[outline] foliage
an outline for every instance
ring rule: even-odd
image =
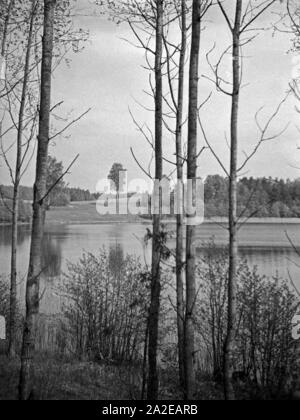
[[[57,207],[58,206],[65,206],[69,204],[70,200],[68,193],[65,188],[65,183],[63,179],[64,170],[62,162],[58,162],[56,158],[48,155],[47,168],[47,178],[46,185],[47,191],[51,191],[47,198],[47,207],[48,209],[53,206]]]
[[[295,181],[269,178],[241,178],[238,184],[238,214],[247,217],[251,216],[256,217],[300,217],[300,179],[293,180]],[[217,216],[224,217],[228,215],[228,180],[218,175],[207,177],[205,185],[205,206],[206,216],[211,217]]]
[[[83,190],[79,188],[68,188],[65,183],[63,178],[64,172],[63,163],[58,161],[55,157],[49,156],[48,159],[48,167],[47,186],[47,190],[50,190],[55,185],[48,197],[48,209],[51,207],[64,207],[69,205],[73,201],[90,201],[95,200],[95,196],[87,190]]]
[[[123,165],[119,163],[114,163],[112,167],[108,176],[108,179],[111,180],[112,188],[114,190],[116,190],[116,192],[120,192],[121,185],[120,184],[120,172],[123,171],[124,171]]]
[[[0,199],[0,223],[11,223],[12,217],[11,213],[9,209],[11,209],[12,201],[10,200],[4,200]],[[24,223],[29,223],[31,219],[32,213],[32,209],[31,204],[27,203],[22,200],[20,200],[19,205],[19,216],[18,218],[19,222]]]
[[[6,278],[0,277],[0,315],[5,317],[7,318],[9,314],[9,288],[7,280],[4,279]]]
[[[145,282],[144,269],[139,260],[129,256],[124,256],[121,248],[117,247],[109,252],[102,250],[98,256],[85,253],[78,264],[69,264],[69,272],[65,276],[63,292],[66,296],[64,313],[67,320],[66,326],[69,332],[73,350],[78,357],[100,360],[131,361],[139,358],[141,347],[144,339],[148,297],[147,280]]]
[[[88,401],[95,400],[129,400],[131,397],[130,392],[129,369],[123,369],[118,366],[101,366],[87,362],[79,362],[68,357],[60,357],[42,352],[35,357],[35,375],[36,393],[35,398],[38,400],[84,400]],[[2,356],[0,356],[0,400],[11,400],[18,399],[17,393],[19,377],[19,361]],[[131,368],[131,376],[135,370]]]
[[[238,330],[234,355],[235,361],[236,379],[241,381],[238,385],[242,384],[250,397],[274,398],[290,391],[293,370],[296,363],[296,343],[292,338],[292,320],[299,306],[299,300],[286,282],[276,277],[270,279],[260,275],[256,268],[250,269],[246,261],[240,261],[238,271]],[[201,291],[199,300],[198,313],[198,320],[201,342],[206,349],[216,381],[222,380],[223,364],[223,351],[227,320],[227,301],[228,257],[227,250],[218,250],[213,243],[209,245],[198,268],[198,273]]]
[[[0,276],[0,315],[5,317],[7,326],[9,325],[10,309],[10,292],[9,281],[5,276]],[[17,330],[17,345],[20,349],[21,343],[22,332],[23,326],[23,316],[19,304],[16,309],[17,315],[16,314]],[[7,327],[7,335],[9,335],[9,331]]]
[[[32,187],[20,186],[20,188],[19,195],[21,200],[28,201],[32,202],[33,198],[33,191]],[[13,198],[13,188],[12,186],[8,186],[0,185],[1,192],[2,192],[4,198],[11,199]]]
[[[246,217],[253,215],[253,217],[272,217],[276,218],[281,217],[300,217],[300,180],[282,180],[270,178],[242,178],[239,182],[238,189],[239,195],[238,206],[240,214]],[[207,217],[226,217],[228,210],[228,181],[224,178],[218,175],[208,176],[205,183],[205,213]],[[52,197],[52,206],[63,206],[68,205],[70,201],[75,202],[93,201],[98,197],[87,190],[77,188],[67,187],[62,181],[55,192]],[[62,164],[58,162],[55,158],[49,158],[54,161],[50,164],[52,174],[49,178],[48,186],[55,181],[63,171]],[[20,199],[26,201],[32,201],[32,187],[20,186]],[[4,197],[12,198],[13,187],[1,185],[1,190]],[[0,210],[2,215],[5,210]],[[172,200],[174,196],[172,192],[171,196]],[[175,208],[172,202],[171,208]]]
[[[68,187],[67,190],[70,196],[70,200],[71,202],[75,202],[92,201],[96,199],[96,196],[89,191],[90,190],[85,190],[78,188],[72,188]]]
[[[92,194],[89,190],[84,190],[80,188],[66,187],[64,189],[70,197],[70,201],[79,201],[77,202],[86,201],[92,201],[96,199],[96,195]],[[32,187],[20,186],[20,199],[26,201],[32,202],[33,198],[33,191]],[[0,188],[4,197],[12,199],[13,195],[13,186],[8,186],[0,185]]]

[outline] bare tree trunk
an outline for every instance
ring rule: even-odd
[[[234,347],[236,327],[237,297],[237,274],[238,254],[237,231],[237,186],[238,170],[237,166],[238,144],[238,122],[239,106],[240,84],[240,39],[242,12],[242,0],[236,0],[236,7],[235,24],[233,30],[233,48],[232,52],[233,62],[233,87],[232,100],[231,123],[231,158],[230,169],[229,192],[229,230],[230,234],[229,251],[229,268],[228,291],[228,327],[224,352],[224,378],[225,398],[228,400],[235,400],[235,394],[232,380],[233,368]]]
[[[149,333],[148,321],[147,324],[145,333],[144,350],[143,358],[143,362],[142,375],[143,373],[142,381],[141,400],[143,400],[145,399],[145,395],[147,380],[147,364],[148,344],[148,331]]]
[[[22,146],[23,136],[24,118],[29,72],[30,60],[33,35],[33,29],[35,14],[36,2],[34,2],[32,6],[28,38],[24,71],[24,75],[20,105],[17,138],[17,148],[13,196],[12,213],[11,260],[11,274],[10,297],[10,313],[9,336],[9,356],[13,358],[16,354],[16,318],[17,296],[17,245],[18,233],[19,199],[19,191],[21,174],[22,160]]]
[[[178,81],[178,100],[177,107],[176,130],[176,149],[178,193],[179,214],[177,216],[177,229],[176,252],[176,277],[177,299],[177,318],[178,340],[179,377],[181,388],[185,390],[184,356],[184,319],[185,315],[184,310],[184,226],[183,203],[183,191],[184,187],[183,178],[183,169],[184,161],[183,157],[182,136],[183,117],[184,95],[185,57],[186,59],[187,37],[187,30],[186,15],[187,13],[186,0],[181,0],[181,44]]]
[[[147,400],[158,400],[158,380],[157,359],[158,337],[159,318],[160,306],[161,278],[161,267],[160,269],[161,257],[160,228],[161,220],[161,192],[159,195],[159,214],[154,214],[153,219],[153,235],[152,258],[151,300],[149,315],[149,368]],[[156,0],[156,44],[155,67],[155,78],[156,82],[155,97],[155,180],[161,180],[163,175],[162,154],[163,109],[163,93],[162,70],[163,34],[163,0]]]
[[[188,151],[187,172],[188,180],[196,181],[197,173],[197,132],[198,110],[198,95],[199,61],[201,26],[201,10],[202,0],[193,0],[192,35],[190,63],[189,88],[189,111],[188,134]],[[187,225],[186,252],[186,308],[185,331],[185,373],[186,399],[191,400],[195,398],[195,380],[194,357],[194,312],[196,292],[195,275],[195,248],[196,226],[192,225]],[[196,199],[194,188],[193,189],[193,200]]]
[[[45,212],[44,199],[46,192],[47,162],[48,154],[49,133],[51,98],[51,81],[53,50],[54,20],[54,16],[56,0],[44,0],[44,25],[43,46],[41,76],[41,88],[40,111],[36,173],[34,191],[32,232],[29,269],[26,288],[26,316],[23,335],[23,339],[19,388],[19,398],[26,401],[33,392],[32,383],[32,378],[33,360],[35,348],[36,324],[39,308],[39,286],[40,276],[42,272],[41,261],[41,253],[44,228],[44,216]]]
[[[5,18],[3,32],[1,46],[1,55],[5,60],[6,51],[7,37],[8,31],[8,27],[10,20],[11,14],[14,4],[14,0],[11,0],[9,3],[6,16]],[[15,309],[15,305],[12,306],[12,298],[11,296],[12,292],[10,292],[10,306],[9,335],[9,339],[11,343],[11,341],[12,333],[14,338],[15,337],[15,333],[11,331],[11,327],[12,321],[14,325],[15,315],[13,310],[12,312],[12,307],[14,307]],[[2,133],[2,122],[0,122],[0,139],[1,141]],[[9,345],[8,353],[11,354],[10,349],[10,344]],[[11,280],[11,288],[12,290],[12,285],[13,283]],[[13,211],[13,205],[12,207],[12,213]],[[12,223],[14,223],[14,220],[12,220]],[[13,260],[13,255],[11,257]],[[13,250],[13,246],[12,244],[12,248]]]

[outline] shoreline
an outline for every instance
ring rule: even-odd
[[[45,222],[45,226],[54,225],[98,225],[121,224],[131,224],[152,225],[152,219],[145,219],[141,217],[139,219],[135,218],[128,218],[127,220],[115,218],[115,219],[110,216],[109,215],[106,221],[104,216],[102,220],[59,220],[51,219]],[[277,225],[300,225],[300,219],[296,218],[253,218],[248,220],[243,218],[240,223],[244,223],[248,225],[254,224]],[[209,218],[205,219],[202,225],[217,224],[228,224],[228,219],[225,217],[217,217],[213,218]],[[171,219],[169,220],[163,220],[163,224],[170,225],[176,224],[176,219]],[[7,227],[11,226],[11,223],[5,222],[0,222],[0,227]],[[18,223],[18,226],[31,226],[31,223]]]
[[[240,223],[253,224],[300,224],[300,219],[298,218],[276,218],[270,217],[264,218],[266,217],[262,218],[252,218],[250,219],[244,218],[240,220]],[[215,218],[210,218],[206,219],[204,223],[208,224],[211,223],[228,223],[228,218],[224,217],[213,217]]]

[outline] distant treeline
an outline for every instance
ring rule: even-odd
[[[255,217],[262,218],[266,217],[279,218],[296,218],[300,217],[300,178],[295,180],[286,180],[274,178],[245,178],[239,179],[238,186],[238,217]],[[204,190],[205,190],[205,218],[216,217],[228,217],[229,211],[228,188],[229,190],[229,183],[228,179],[218,175],[211,175],[206,178]],[[174,217],[174,193],[171,193],[171,212]],[[151,216],[142,216],[149,219]]]
[[[32,201],[33,197],[33,191],[32,187],[21,186],[20,189],[20,199],[26,201]],[[4,199],[8,200],[12,199],[13,195],[13,187],[11,186],[6,186],[0,185],[1,193],[2,198],[6,198]]]
[[[100,196],[96,194],[92,194],[89,190],[83,190],[79,188],[68,188],[65,190],[69,193],[70,197],[70,201],[72,202],[79,201],[77,202],[86,201],[91,201],[95,200]]]
[[[0,198],[0,223],[11,223],[12,218],[11,211],[10,212],[12,202],[11,200],[3,199]],[[31,204],[22,200],[20,200],[19,207],[19,222],[22,223],[26,223],[30,222],[32,214],[32,209]]]
[[[71,202],[77,201],[79,202],[96,200],[99,196],[97,194],[93,194],[89,191],[78,188],[66,188],[62,189],[58,189],[51,197],[50,207],[67,206]],[[26,223],[30,221],[32,212],[31,203],[33,199],[33,190],[31,187],[21,186],[20,189],[19,216],[19,222]],[[12,204],[13,190],[13,186],[4,186],[0,185],[0,223],[11,223],[11,216],[10,209]]]
[[[73,188],[65,187],[64,192],[68,197],[69,201],[91,201],[97,199],[98,195],[96,194],[92,194],[89,190],[85,190],[78,188]],[[33,191],[32,187],[22,186],[20,188],[20,199],[26,201],[33,201]],[[1,185],[0,187],[2,192],[2,196],[10,200],[13,196],[13,186],[5,186]],[[55,202],[50,204],[55,205]]]
[[[0,223],[11,223],[11,211],[10,211],[12,204],[13,191],[13,187],[9,186],[4,186],[0,185]],[[23,187],[23,185],[20,189],[19,214],[19,222],[24,223],[28,223],[31,219],[32,211],[31,204],[27,202],[32,200],[32,188],[28,187]]]
[[[275,218],[300,217],[300,179],[293,180],[288,180],[269,178],[245,178],[239,179],[238,188],[238,214],[247,217],[273,217]],[[207,217],[219,216],[223,217],[228,215],[228,179],[217,175],[207,177],[205,185],[205,211]]]
[[[295,180],[288,180],[269,178],[245,178],[239,179],[238,188],[238,215],[246,217],[272,217],[277,218],[300,217],[300,178]],[[228,179],[217,175],[207,177],[205,184],[205,217],[226,217],[228,214]],[[99,196],[99,194],[92,194],[89,190],[85,190],[78,188],[69,188],[67,187],[62,190],[58,190],[51,199],[51,207],[66,206],[71,202],[95,201]],[[25,222],[30,221],[31,214],[32,188],[22,186],[20,189],[20,221]],[[8,209],[10,207],[13,191],[12,187],[6,186],[0,186],[1,190],[0,207],[0,222],[10,222],[10,215]]]

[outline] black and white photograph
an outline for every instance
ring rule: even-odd
[[[200,416],[202,401],[300,401],[300,0],[0,0],[0,401],[95,401],[93,415],[135,418],[150,415]]]

